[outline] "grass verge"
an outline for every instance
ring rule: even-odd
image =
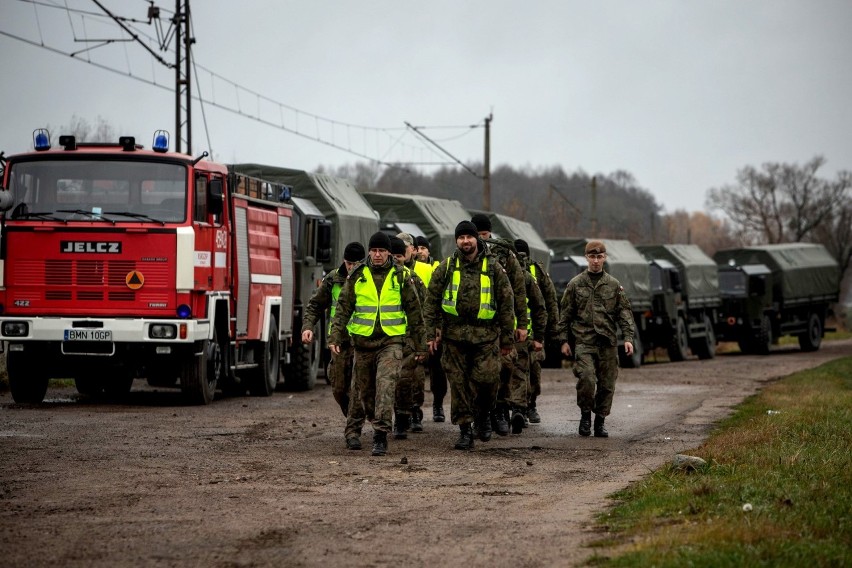
[[[688,473],[669,465],[614,496],[618,504],[598,519],[608,535],[592,545],[599,549],[589,563],[598,566],[852,566],[852,356],[780,380],[744,402],[699,448],[689,453],[704,458],[708,464]]]

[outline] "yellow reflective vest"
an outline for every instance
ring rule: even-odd
[[[415,261],[413,269],[414,271],[423,282],[426,287],[428,288],[432,273],[434,268],[428,264],[420,261]]]
[[[346,328],[352,335],[371,336],[374,331],[377,319],[384,333],[389,336],[405,335],[407,319],[402,305],[401,290],[401,285],[395,273],[396,269],[392,268],[385,277],[380,296],[369,268],[365,266],[362,272],[362,276],[357,279],[354,285],[355,299],[355,307]]]
[[[482,261],[482,265],[480,273],[480,295],[479,310],[476,319],[485,320],[493,319],[496,314],[496,306],[493,301],[492,288],[492,280],[488,273],[488,260],[485,256]],[[452,275],[444,292],[442,300],[442,309],[446,312],[452,315],[458,316],[457,306],[458,292],[461,279],[461,274],[459,264],[459,260],[456,256],[455,267],[452,271]],[[448,270],[451,258],[447,258],[447,264]]]

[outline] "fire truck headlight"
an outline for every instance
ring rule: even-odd
[[[174,339],[177,334],[177,327],[173,324],[152,324],[149,329],[149,337],[152,339]]]
[[[29,326],[28,322],[16,321],[8,321],[3,323],[2,330],[3,337],[24,337],[28,335],[29,331]]]
[[[186,319],[190,318],[192,314],[192,310],[189,306],[185,304],[181,304],[177,309],[177,316],[182,319]]]

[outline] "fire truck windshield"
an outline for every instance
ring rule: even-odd
[[[14,219],[73,221],[92,221],[107,220],[111,222],[182,222],[186,219],[187,185],[187,173],[184,165],[152,161],[64,159],[13,162],[9,164],[9,190],[15,203],[7,217]]]

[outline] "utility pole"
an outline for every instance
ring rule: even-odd
[[[490,166],[490,124],[493,118],[493,113],[490,113],[488,117],[485,118],[485,137],[484,160],[484,166],[483,179],[484,183],[483,192],[483,209],[486,211],[491,211],[491,189]]]
[[[597,187],[596,176],[593,176],[591,183],[591,228],[593,237],[597,237],[598,228],[597,225]]]
[[[191,103],[191,46],[195,39],[191,37],[190,24],[190,15],[189,0],[176,0],[176,8],[173,22],[176,31],[175,42],[175,101],[176,119],[175,128],[176,152],[182,152],[182,141],[186,141],[186,153],[190,154],[192,150]]]

